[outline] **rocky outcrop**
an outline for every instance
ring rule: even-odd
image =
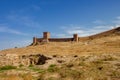
[[[27,53],[27,55],[23,55],[11,54],[0,54],[0,66],[10,65],[17,66],[22,65],[26,66],[33,65],[41,65],[46,63],[46,59],[47,60],[51,58],[45,56],[41,54],[32,54],[28,55]]]

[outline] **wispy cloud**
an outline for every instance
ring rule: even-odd
[[[41,11],[41,7],[39,5],[33,4],[33,5],[22,7],[22,8],[15,11],[11,11],[12,13],[16,13],[25,14],[31,12],[31,13],[36,12],[37,12]]]
[[[40,27],[41,26],[38,22],[33,20],[30,16],[24,16],[16,14],[10,14],[12,15],[8,15],[7,18],[9,20],[13,22],[17,22],[15,23],[19,25],[24,25],[26,27]]]
[[[105,22],[101,20],[96,20],[91,23],[98,24],[104,24]]]
[[[117,16],[116,19],[120,19],[120,16]]]
[[[23,39],[19,40],[15,41],[17,40],[12,40],[6,41],[7,40],[0,42],[0,44],[3,46],[0,46],[0,50],[8,49],[9,48],[20,47],[24,47],[30,45],[32,42],[32,40],[26,39],[21,40]]]
[[[51,33],[52,35],[50,36],[57,38],[55,37],[60,38],[65,38],[63,37],[67,38],[65,37],[70,37],[70,36],[64,33]]]
[[[120,27],[120,16],[119,16],[114,19],[116,20],[111,20],[111,22],[112,23],[108,24],[110,22],[104,22],[103,20],[99,20],[99,19],[95,21],[91,22],[96,24],[92,24],[92,26],[91,27],[81,26],[77,25],[77,26],[72,24],[71,26],[71,24],[66,26],[61,26],[61,28],[64,32],[62,33],[67,35],[68,36],[69,36],[76,33],[80,35],[79,36],[83,37],[81,36],[87,36],[96,34],[104,31],[112,29],[116,27]],[[97,23],[97,27],[96,25]]]
[[[11,29],[5,26],[0,26],[0,32],[5,33],[12,33],[10,34],[20,35],[27,36],[29,34],[24,33],[14,29]]]
[[[63,29],[63,27],[61,28],[64,32],[66,34],[69,36],[71,35],[72,37],[72,34],[78,33],[77,34],[82,37],[83,36],[87,36],[99,33],[113,28],[113,26],[107,25],[103,26],[103,25],[100,26],[95,26],[91,28],[87,28],[82,26],[78,27],[80,26],[75,27],[77,26],[73,27],[75,26],[70,27],[72,26],[66,26],[65,28],[65,25]]]
[[[120,26],[120,16],[119,16],[115,18],[116,19],[111,22],[114,23],[116,26]]]
[[[18,39],[19,43],[15,41],[12,43],[12,46],[15,47],[16,46],[17,47],[21,47],[28,46],[32,43],[32,39],[28,40],[30,39],[26,39],[22,40],[19,40]]]

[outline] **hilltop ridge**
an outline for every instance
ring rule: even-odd
[[[98,80],[110,80],[108,79],[115,80],[119,80],[120,78],[120,36],[119,31],[120,33],[120,27],[114,29],[110,30],[94,35],[82,38],[81,39],[80,37],[78,42],[73,41],[67,42],[48,42],[42,43],[38,45],[34,45],[25,47],[19,48],[8,49],[0,51],[0,79],[3,80],[9,80],[7,79],[14,80],[19,80],[17,79],[23,80],[49,80],[53,79],[54,80],[85,80],[89,79]],[[23,79],[23,75],[26,75],[25,79]],[[11,76],[14,74],[16,76]],[[28,73],[30,74],[25,74]]]
[[[90,37],[97,38],[98,36],[98,38],[102,37],[113,36],[120,35],[120,27],[119,27],[106,31],[93,35],[89,36]]]
[[[33,46],[29,46],[21,48],[16,48],[4,50],[0,51],[0,53],[9,53],[14,54],[12,53],[19,54],[29,54],[34,53],[35,55],[35,53],[56,54],[78,54],[93,53],[119,53],[120,51],[120,27],[117,28],[103,32],[99,33],[95,35],[90,36],[83,38],[79,38],[80,41],[78,42],[53,42],[43,43],[39,45]]]
[[[92,40],[98,38],[106,37],[111,36],[119,36],[120,34],[120,27],[119,27],[106,31],[92,35],[91,35],[84,37],[79,37],[78,34],[73,34],[73,37],[69,38],[62,37],[60,38],[51,38],[50,36],[50,32],[43,32],[43,37],[41,38],[33,37],[33,43],[30,45],[39,45],[46,42],[79,42],[88,40]]]

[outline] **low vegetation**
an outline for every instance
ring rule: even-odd
[[[15,66],[7,65],[8,66],[4,66],[0,67],[0,71],[11,70],[12,69],[16,69],[16,67]]]
[[[84,40],[84,38],[79,38],[80,40],[80,42],[59,42],[61,43],[55,42],[43,43],[40,45],[32,46],[28,46],[23,48],[19,48],[9,49],[1,51],[0,52],[2,54],[10,53],[12,54],[23,55],[23,54],[28,56],[29,55],[27,54],[32,55],[28,57],[23,56],[24,60],[27,60],[27,58],[31,59],[33,61],[26,66],[21,63],[16,67],[11,65],[5,66],[1,66],[0,69],[0,80],[120,80],[120,36],[119,34],[115,35],[114,30],[111,34],[111,31],[106,33],[100,34],[88,38]],[[36,54],[41,53],[44,55],[49,57],[51,59],[44,59],[43,57],[44,60],[42,64],[41,63],[42,60],[41,59],[40,61],[38,56],[39,64],[36,63],[36,60],[37,60],[36,57],[32,58],[33,54],[32,56],[33,53]],[[10,55],[6,55],[7,57],[10,56],[8,60],[11,59],[11,57]],[[1,63],[4,63],[4,60],[1,59]],[[12,59],[17,56],[15,55],[16,56],[12,56],[12,58]],[[3,56],[1,55],[1,58],[3,58],[4,54]],[[116,32],[119,33],[119,30]],[[21,59],[20,57],[16,58],[16,59],[20,58]],[[37,64],[35,66],[34,63],[35,63]],[[107,35],[103,35],[106,34],[108,35],[106,36]]]
[[[41,67],[43,65],[30,65],[27,67],[22,65],[19,67],[12,66],[8,65],[9,66],[4,66],[0,67],[0,71],[3,71],[0,74],[0,80],[119,80],[120,78],[120,55],[112,55],[109,54],[105,55],[95,55],[81,56],[75,57],[69,56],[72,57],[70,61],[57,64],[50,64],[47,68]],[[57,57],[52,57],[55,58]]]

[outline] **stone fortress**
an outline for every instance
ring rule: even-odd
[[[40,44],[46,42],[88,42],[94,39],[95,39],[108,36],[110,36],[114,35],[112,36],[116,35],[120,35],[120,27],[119,27],[106,31],[92,35],[84,37],[79,37],[78,34],[73,34],[73,37],[71,38],[50,38],[50,32],[43,32],[43,38],[41,38],[33,37],[33,43],[30,45],[35,45]]]
[[[43,32],[43,38],[41,38],[33,37],[33,41],[32,45],[34,45],[44,42],[70,42],[75,41],[73,42],[78,42],[79,40],[78,34],[73,34],[73,38],[50,38],[50,32]]]

